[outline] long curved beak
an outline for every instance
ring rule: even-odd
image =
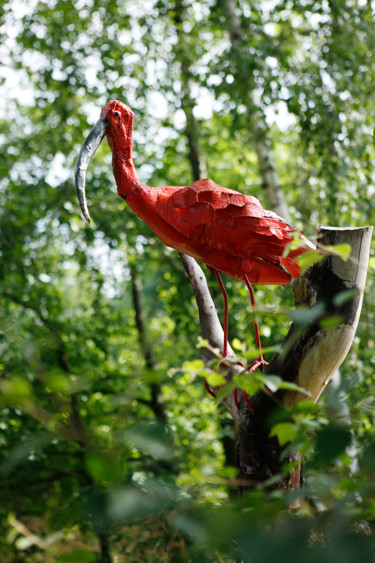
[[[96,151],[108,129],[109,123],[105,116],[101,116],[85,140],[80,150],[75,167],[75,182],[77,195],[84,218],[90,223],[90,218],[87,205],[85,189],[86,177],[86,172],[91,158]]]

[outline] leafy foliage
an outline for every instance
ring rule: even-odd
[[[0,116],[0,260],[0,476],[1,480],[0,557],[2,561],[107,561],[116,554],[119,561],[272,561],[282,552],[285,560],[296,561],[374,561],[374,351],[373,256],[358,334],[342,370],[342,385],[316,407],[307,402],[273,420],[272,434],[306,456],[302,509],[285,512],[290,500],[282,491],[257,488],[237,498],[234,468],[226,449],[233,435],[229,418],[204,391],[198,344],[198,320],[192,292],[176,254],[163,246],[115,195],[109,152],[104,143],[97,153],[88,177],[90,207],[95,226],[83,225],[72,185],[72,171],[79,146],[107,100],[114,97],[130,103],[136,114],[134,159],[142,181],[151,185],[190,183],[186,117],[194,116],[199,124],[199,143],[211,178],[220,183],[264,199],[254,148],[254,135],[246,101],[249,90],[257,93],[275,152],[280,179],[295,222],[312,238],[318,222],[342,226],[362,226],[374,220],[374,104],[371,86],[375,75],[373,15],[370,2],[237,2],[243,37],[235,48],[230,44],[225,2],[176,1],[136,3],[106,0],[10,2],[5,5],[0,21],[1,52],[7,68],[0,74],[3,104]],[[257,287],[263,346],[275,348],[288,330],[291,290]],[[235,280],[225,279],[230,301],[230,334],[235,348],[244,356],[252,356],[251,310],[246,290]],[[136,274],[142,282],[144,333],[140,332],[132,290]],[[280,387],[283,382],[260,375],[242,385]],[[352,415],[350,428],[340,418],[342,394]],[[294,313],[295,322],[308,325],[315,310]],[[212,292],[222,315],[221,293],[211,279]]]

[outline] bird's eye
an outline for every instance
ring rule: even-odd
[[[114,116],[119,117],[120,116],[120,112],[119,111],[115,111],[114,114]]]

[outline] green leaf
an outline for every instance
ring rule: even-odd
[[[302,233],[298,231],[295,231],[292,235],[292,239],[293,239],[284,249],[283,253],[283,257],[287,257],[290,253],[291,252],[305,246],[305,244],[302,237]]]
[[[210,372],[206,372],[205,377],[210,386],[218,386],[225,385],[226,381],[225,377],[221,374],[217,372],[214,371]]]
[[[344,244],[340,244],[331,246],[325,246],[324,248],[329,251],[340,257],[343,261],[347,261],[349,258],[351,254],[351,249],[352,251],[351,245],[347,243],[342,243]]]
[[[129,430],[126,435],[138,450],[152,457],[157,460],[168,460],[172,459],[174,451],[173,439],[171,433],[167,430],[165,426],[157,422],[146,422],[138,424]]]
[[[317,431],[317,442],[316,446],[317,450],[317,457],[319,461],[330,462],[339,456],[348,447],[352,440],[350,431],[346,428],[330,426]]]
[[[33,399],[33,392],[32,387],[29,381],[24,378],[18,377],[14,377],[12,378],[6,379],[0,382],[0,388],[1,392],[6,399],[12,404],[21,406],[26,403]]]
[[[76,549],[68,553],[63,554],[59,556],[59,561],[64,563],[75,562],[79,563],[80,562],[89,562],[97,560],[97,553],[89,551],[85,549]]]
[[[243,351],[244,345],[238,338],[234,338],[232,341],[232,345],[233,349],[239,351]]]
[[[280,378],[281,377],[269,375],[263,375],[262,378],[265,384],[271,392],[275,392],[279,389],[283,389],[287,390],[296,391],[307,395],[311,395],[307,390],[300,386],[292,382],[285,381]]]
[[[280,387],[283,382],[281,378],[277,376],[269,375],[264,375],[263,374],[262,379],[264,383],[271,392],[276,392]]]
[[[277,436],[280,446],[282,446],[289,442],[293,441],[297,437],[297,433],[296,424],[289,422],[281,422],[272,427],[269,435],[272,437]]]
[[[16,539],[15,544],[16,548],[20,550],[25,550],[32,546],[36,543],[38,543],[39,538],[34,535],[30,535],[32,536],[23,536]]]
[[[360,456],[359,464],[361,471],[373,478],[375,471],[375,442],[372,442],[363,450]]]
[[[296,324],[301,326],[306,327],[314,323],[325,311],[325,307],[324,303],[319,303],[312,308],[304,307],[299,307],[289,313],[292,319]]]
[[[313,265],[320,262],[321,261],[326,257],[320,253],[319,252],[314,250],[310,250],[300,255],[296,258],[296,261],[299,265],[301,269],[301,274],[305,273],[309,267],[310,268]]]
[[[259,349],[255,347],[251,348],[249,348],[242,351],[243,356],[247,359],[249,363],[250,363],[259,357]],[[275,344],[275,345],[264,347],[262,347],[262,351],[263,355],[276,353],[281,351],[281,347],[279,345]],[[236,362],[238,361],[237,359]]]
[[[221,403],[221,401],[231,393],[238,387],[237,383],[234,381],[230,382],[232,383],[227,384],[220,389],[221,390],[217,389],[215,390],[216,398],[217,403]]]
[[[281,389],[289,390],[298,392],[303,394],[307,396],[311,396],[310,392],[304,388],[292,382],[284,381],[283,380],[279,387]]]
[[[85,459],[85,464],[87,469],[96,481],[100,483],[113,483],[124,478],[125,470],[125,466],[124,461],[118,453],[106,450],[101,452],[99,451],[87,452]]]
[[[240,389],[245,390],[249,395],[253,395],[260,389],[264,386],[264,381],[262,376],[258,376],[258,373],[253,372],[252,374],[247,375],[247,374],[236,376],[234,376],[232,380],[235,385]]]
[[[53,434],[43,431],[39,432],[27,437],[28,439],[15,444],[10,449],[6,458],[0,466],[0,475],[8,475],[15,470],[15,468],[25,463],[30,456],[38,454],[44,450],[53,439]]]
[[[355,289],[349,289],[341,292],[334,296],[333,300],[333,304],[339,307],[346,303],[360,294],[358,288],[353,288]]]
[[[319,321],[319,325],[326,330],[332,330],[341,324],[342,324],[343,320],[344,320],[342,316],[338,315],[334,315],[327,317]]]
[[[183,364],[183,370],[192,373],[197,373],[201,372],[205,370],[205,366],[204,362],[200,359],[194,359],[196,360],[185,361]]]

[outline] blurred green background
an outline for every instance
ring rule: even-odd
[[[374,409],[374,257],[372,253],[361,320],[353,346],[341,370],[341,380],[329,397],[294,414],[293,437],[306,457],[301,510],[287,511],[286,493],[258,488],[241,497],[232,479],[236,476],[234,432],[229,415],[207,394],[197,365],[199,325],[193,293],[176,252],[164,246],[115,194],[109,146],[103,142],[89,167],[87,193],[93,222],[89,227],[81,217],[73,183],[73,168],[80,146],[107,101],[114,98],[129,104],[135,113],[134,160],[141,181],[149,185],[189,185],[198,175],[259,198],[265,208],[273,208],[266,173],[272,171],[279,202],[287,207],[292,223],[313,238],[319,223],[353,228],[374,223],[374,113],[375,48],[374,5],[370,0],[276,0],[251,2],[244,0],[78,0],[13,0],[3,3],[0,18],[0,95],[0,305],[0,560],[5,562],[106,561],[119,562],[268,562],[276,560],[314,562],[374,561],[375,470]],[[289,328],[292,288],[255,287],[264,347],[279,344]],[[238,347],[254,347],[250,305],[246,289],[237,281],[225,278],[230,302],[230,337]],[[222,319],[222,295],[210,272],[206,273]]]

